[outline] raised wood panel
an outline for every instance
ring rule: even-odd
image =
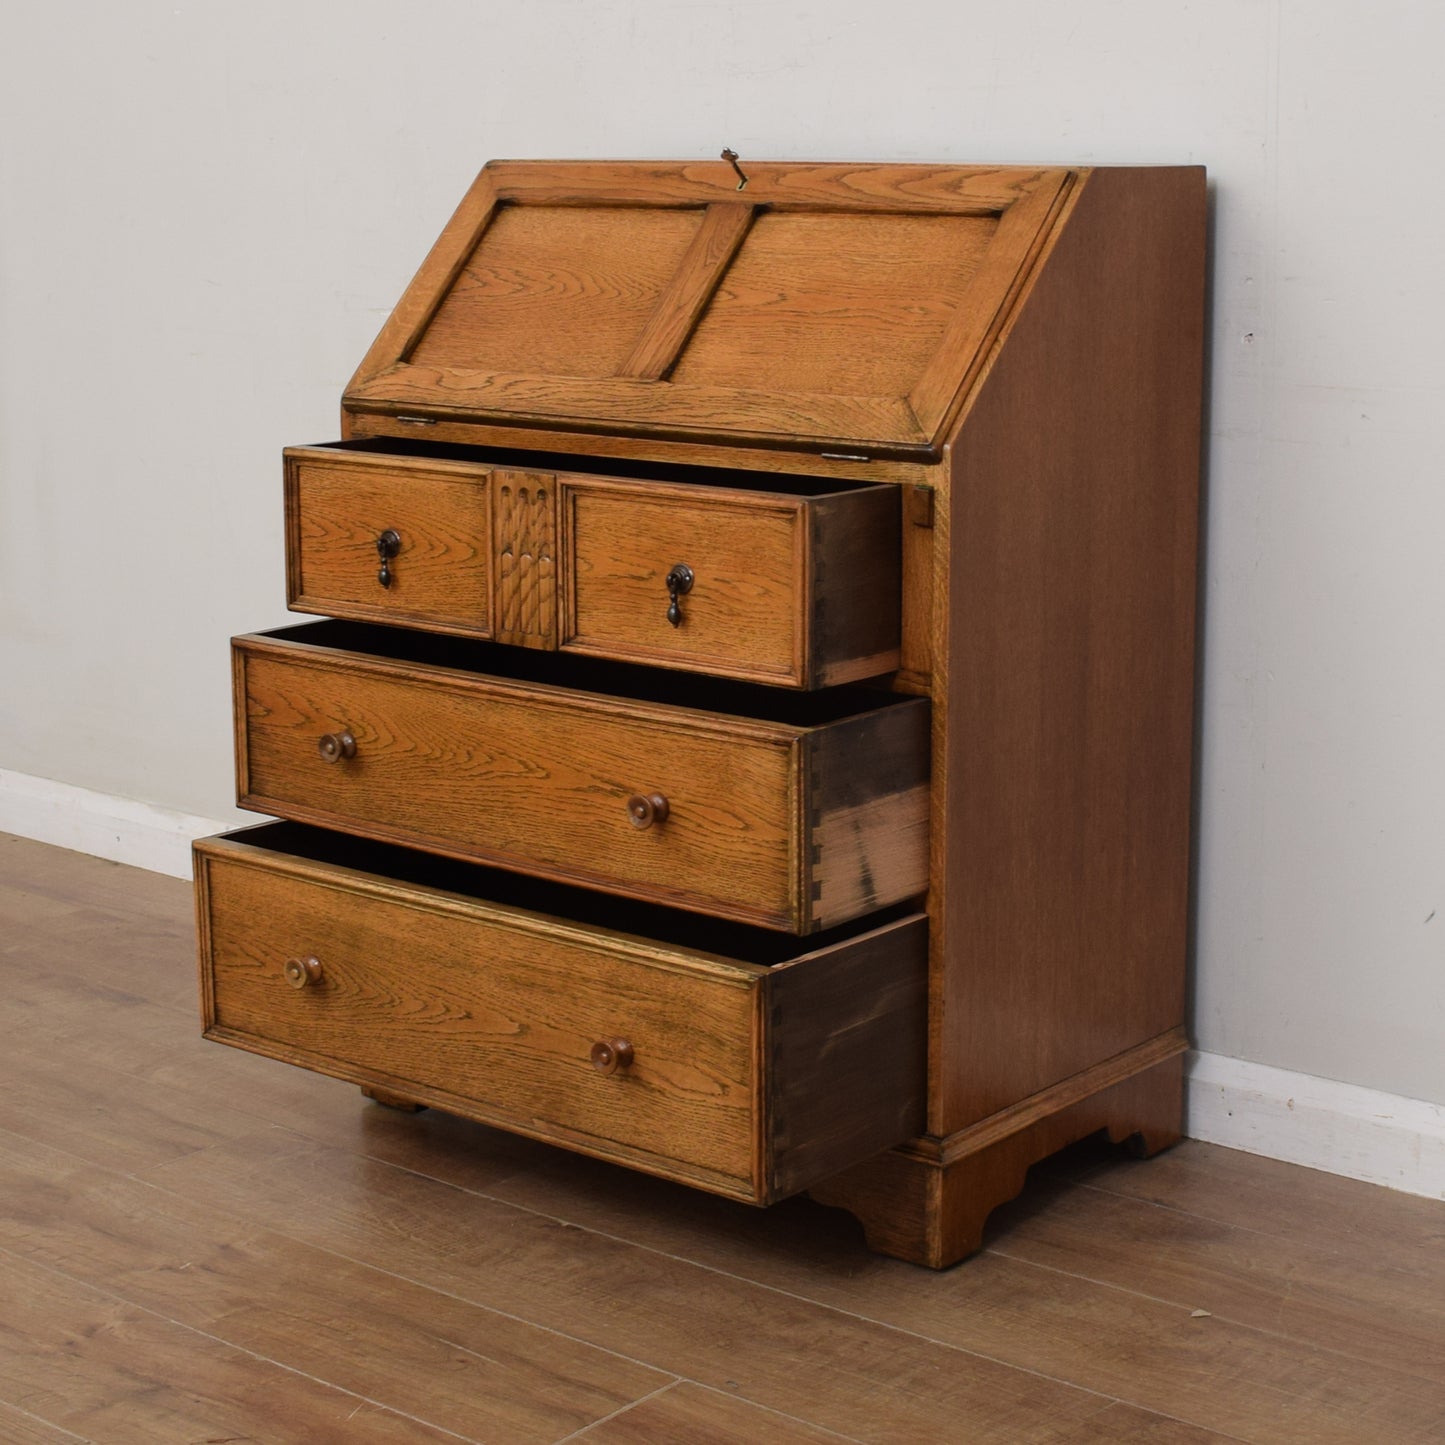
[[[605,377],[618,375],[637,344],[666,287],[679,270],[703,221],[703,211],[659,208],[507,205],[500,207],[406,359],[421,366],[570,377]]]
[[[890,215],[784,212],[759,217],[696,329],[671,379],[676,386],[764,388],[786,395],[800,393],[906,397],[937,350],[968,283],[987,250],[997,224],[993,216]]]
[[[387,458],[319,448],[289,448],[285,454],[288,604],[293,610],[455,631],[483,637],[491,633],[490,474],[486,467]],[[399,533],[400,549],[388,563],[389,587],[380,583],[377,539],[388,529]]]
[[[966,379],[978,371],[1049,218],[1068,172],[931,168],[765,167],[739,191],[692,167],[639,164],[630,166],[497,167],[482,174],[476,200],[446,233],[347,391],[347,406],[445,419],[490,418],[753,442],[768,440],[935,453],[945,418]]]

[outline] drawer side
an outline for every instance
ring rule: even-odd
[[[927,924],[916,915],[814,957],[776,968],[767,980],[767,1005],[773,1065],[766,1081],[771,1154],[768,1171],[771,1198],[784,1198],[924,1131],[926,1095]]]

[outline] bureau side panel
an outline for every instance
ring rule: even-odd
[[[1179,1025],[1183,1018],[1190,830],[1196,572],[1205,264],[1205,188],[1202,168],[1094,171],[1086,179],[995,362],[951,444],[946,683],[935,862],[945,876],[933,995],[934,1082],[930,1132],[953,1133]]]

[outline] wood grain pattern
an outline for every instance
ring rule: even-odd
[[[288,607],[297,611],[414,626],[487,637],[492,629],[491,475],[489,468],[452,462],[424,462],[319,448],[289,448],[285,453]],[[390,528],[401,535],[401,551],[390,564],[391,582],[386,588],[378,582],[377,537]]]
[[[891,488],[846,488],[833,496],[538,472],[427,456],[348,450],[332,446],[286,450],[288,605],[296,611],[418,627],[541,648],[559,645],[558,598],[562,599],[560,645],[584,653],[794,686],[832,685],[876,676],[898,665],[900,569],[896,496]],[[701,585],[684,603],[685,626],[669,625],[664,578],[672,563],[688,557],[702,567]],[[376,539],[389,528],[403,537],[387,588],[378,583]]]
[[[829,950],[829,986],[820,989],[813,958],[782,964],[769,973],[767,1023],[771,1064],[765,1082],[769,1127],[769,1176],[782,1197],[849,1167],[842,1161],[870,1157],[922,1130],[926,1109],[925,1035],[927,975],[926,928],[913,926],[880,930]]]
[[[641,162],[495,161],[486,165],[478,182],[504,197],[540,204],[651,202],[664,205],[693,205],[744,200],[774,209],[916,211],[943,214],[975,214],[1000,210],[1059,172],[1055,168],[913,164],[765,162],[748,158],[744,164],[749,184],[739,194],[736,174],[725,161]]]
[[[719,190],[711,172],[656,163],[626,166],[500,167],[484,172],[466,224],[449,229],[398,309],[406,318],[386,334],[407,344],[384,358],[380,340],[346,393],[347,408],[416,412],[433,419],[499,418],[747,441],[834,442],[896,450],[936,451],[950,404],[995,333],[1067,172],[924,167],[761,167],[744,196]],[[474,250],[458,261],[464,239]]]
[[[934,806],[945,827],[943,1024],[934,1131],[948,1134],[1181,1023],[1187,916],[1203,307],[1204,186],[1202,170],[1093,172],[1083,186],[954,445],[949,602],[946,793]],[[1108,336],[1108,366],[1098,364],[1103,336]]]
[[[930,458],[920,461],[898,460],[889,454],[862,455],[830,451],[826,443],[809,448],[781,440],[769,450],[692,438],[683,440],[611,433],[580,428],[537,428],[518,423],[500,423],[483,417],[427,417],[424,435],[434,441],[484,447],[524,448],[598,458],[604,472],[607,459],[731,468],[750,473],[790,473],[835,478],[841,481],[889,482],[904,485],[934,485],[941,475],[939,464]],[[420,427],[397,419],[385,410],[347,403],[341,416],[342,436],[349,440],[416,438]]]
[[[826,825],[859,791],[846,768],[822,767],[810,806],[802,798],[812,752],[837,729],[870,737],[893,759],[880,787],[861,801],[881,799],[895,777],[912,794],[905,754],[921,747],[926,701],[905,701],[819,725],[760,721],[536,685],[259,635],[235,641],[239,799],[244,807],[789,931],[807,932],[922,892],[915,862],[918,808],[856,813],[832,833],[819,833],[805,805]],[[641,831],[627,819],[627,797],[656,792],[670,800],[667,822]],[[356,758],[334,766],[317,757],[317,738],[342,730],[356,737]],[[815,901],[814,877],[829,880],[822,905]]]
[[[983,257],[989,253],[996,228],[992,216],[895,215],[775,212],[760,216],[703,315],[671,376],[674,386],[766,388],[779,394],[844,392],[862,396],[906,397],[937,351]]]
[[[426,1176],[384,1169],[324,1146],[295,1146],[272,1135],[211,1151],[203,1162],[179,1161],[147,1176],[156,1183],[206,1200],[241,1199],[254,1221],[333,1249],[493,1309],[511,1312],[578,1338],[851,1437],[878,1441],[948,1439],[962,1421],[979,1445],[1018,1445],[1020,1421],[1046,1439],[1098,1412],[1099,1397],[869,1320],[654,1252],[437,1183]],[[319,1189],[335,1202],[324,1220],[305,1207]],[[598,1302],[579,1311],[578,1299]],[[860,1259],[855,1236],[850,1258]]]
[[[470,372],[516,371],[538,376],[603,378],[619,374],[703,225],[703,211],[648,207],[502,205],[407,355],[408,366],[454,368]]]
[[[668,1383],[667,1375],[517,1319],[467,1303],[330,1252],[306,1247],[227,1210],[222,1212],[29,1141],[0,1136],[0,1186],[10,1207],[0,1225],[0,1246],[40,1268],[67,1274],[83,1268],[88,1283],[172,1324],[180,1347],[201,1336],[251,1355],[256,1383],[264,1385],[278,1357],[293,1371],[349,1392],[348,1411],[369,1401],[467,1440],[498,1439],[547,1445]],[[257,1438],[263,1416],[245,1420],[238,1411],[233,1423]],[[139,1380],[130,1406],[144,1419],[147,1401]],[[319,1438],[347,1439],[344,1413],[336,1434]],[[57,1190],[64,1193],[64,1208],[53,1207]]]
[[[899,557],[896,498],[891,489],[856,489],[831,496],[801,497],[775,492],[569,476],[562,479],[562,513],[566,552],[561,646],[565,650],[798,687],[817,687],[877,676],[897,666],[899,642]],[[692,567],[694,588],[680,600],[681,626],[669,623],[666,574],[679,561]]]
[[[921,1053],[903,1042],[919,1029],[925,970],[924,926],[916,917],[800,957],[775,971],[384,881],[235,839],[198,844],[198,888],[206,920],[201,969],[209,975],[207,1035],[456,1112],[748,1200],[764,1203],[909,1136],[922,1120]],[[588,1057],[594,1042],[616,1036],[632,1045],[632,1063],[612,1075],[599,1074]],[[281,964],[300,950],[321,957],[318,985],[299,992],[285,984]],[[799,1137],[797,1121],[818,1119],[822,1110],[833,1117],[829,1127]]]
[[[1182,1061],[1177,1040],[1170,1040],[1174,1055],[1111,1085],[1100,1087],[1045,1111],[1021,1110],[1018,1118],[996,1128],[965,1131],[945,1141],[921,1140],[830,1179],[811,1191],[819,1202],[847,1208],[863,1223],[871,1247],[915,1263],[942,1269],[980,1250],[990,1214],[1022,1191],[1029,1167],[1066,1145],[1105,1129],[1114,1143],[1137,1137],[1142,1152],[1151,1154],[1179,1140],[1182,1109]]]
[[[46,1268],[0,1250],[0,1332],[8,1346],[0,1358],[0,1394],[22,1399],[27,1409],[88,1441],[113,1441],[120,1445],[185,1445],[198,1440],[247,1440],[258,1433],[280,1445],[305,1445],[326,1438],[392,1444],[456,1440],[453,1435],[267,1361]]]
[[[599,425],[604,417],[609,429],[632,427],[696,434],[701,441],[735,433],[748,440],[771,440],[824,448],[854,444],[852,449],[895,451],[932,458],[932,445],[906,398],[842,392],[782,394],[761,387],[666,384],[619,377],[576,379],[506,371],[487,372],[418,361],[382,374],[355,388],[348,398],[357,403],[383,403],[387,409],[443,419],[466,419],[478,414],[513,417],[522,422],[556,422]]]
[[[751,205],[739,203],[715,203],[708,206],[693,241],[627,361],[618,374],[652,381],[667,376],[751,225],[755,211]]]
[[[773,1411],[844,1438],[1200,1445],[1221,1440],[1306,1445],[1437,1439],[1445,1427],[1445,1382],[1420,1370],[1445,1341],[1438,1308],[1444,1204],[1189,1140],[1146,1164],[1098,1146],[1036,1172],[1019,1202],[995,1213],[985,1249],[963,1268],[935,1276],[866,1251],[852,1219],[799,1198],[762,1211],[430,1111],[408,1119],[364,1104],[347,1084],[201,1041],[195,1028],[186,884],[0,835],[0,1030],[0,1247],[61,1282],[21,1321],[12,1287],[0,1282],[0,1315],[21,1327],[0,1346],[0,1438],[49,1444],[78,1437],[150,1444],[233,1433],[282,1441],[344,1438],[360,1394],[433,1427],[466,1437],[543,1445],[637,1401],[639,1432],[675,1421],[657,1385],[685,1375],[687,1429],[762,1432]],[[315,1389],[347,1392],[335,1430],[291,1395],[297,1378],[277,1362],[301,1363]],[[170,1321],[143,1351],[120,1315],[107,1333],[96,1300]],[[99,1407],[95,1429],[63,1419]],[[690,1407],[713,1390],[717,1413]],[[1400,1366],[1379,1355],[1399,1341]]]
[[[576,1438],[587,1445],[676,1445],[684,1440],[689,1445],[786,1445],[834,1445],[848,1438],[788,1416],[758,1408],[726,1394],[683,1381],[583,1431]]]
[[[557,554],[557,479],[550,474],[499,470],[495,473],[492,488],[493,511],[491,529],[496,581],[495,613],[497,641],[536,648],[555,648],[557,632]]]

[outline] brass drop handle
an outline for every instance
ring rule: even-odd
[[[318,752],[321,758],[329,763],[338,763],[344,760],[355,758],[357,747],[354,735],[348,731],[337,733],[327,733],[318,740]]]
[[[377,579],[382,588],[389,588],[393,579],[390,563],[400,550],[401,538],[395,530],[387,529],[379,535],[375,544],[380,563]]]
[[[692,569],[684,563],[677,563],[668,571],[665,580],[670,600],[666,618],[675,629],[682,624],[683,616],[678,599],[692,590],[695,579]]]
[[[612,1075],[631,1066],[634,1059],[633,1045],[628,1041],[620,1037],[597,1041],[591,1046],[590,1057],[592,1065],[600,1074]]]
[[[641,830],[649,828],[655,823],[666,822],[670,809],[667,798],[659,792],[647,795],[633,795],[628,798],[626,806],[628,818],[633,827]]]
[[[283,968],[283,973],[286,980],[292,987],[299,990],[320,983],[322,976],[322,965],[314,955],[305,957],[293,957],[287,960]]]

